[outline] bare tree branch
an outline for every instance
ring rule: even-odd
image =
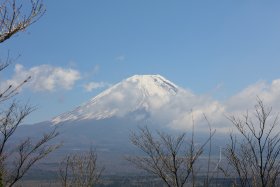
[[[22,4],[18,4],[18,0],[6,0],[1,2],[0,9],[0,43],[4,42],[15,34],[19,32],[24,30],[32,24],[36,22],[45,12],[45,8],[42,2],[42,0],[30,0],[30,6],[26,7]]]
[[[20,107],[17,102],[13,101],[7,109],[0,112],[0,187],[5,186],[12,186],[25,175],[32,166],[37,162],[42,159],[55,150],[60,146],[59,144],[53,145],[48,144],[59,135],[56,128],[52,131],[43,135],[42,138],[34,142],[28,137],[18,144],[17,145],[13,145],[14,149],[8,149],[7,142],[13,139],[13,135],[16,131],[18,127],[23,121],[34,109],[34,108],[27,105]],[[4,42],[16,34],[24,30],[34,23],[46,12],[42,0],[18,1],[20,0],[2,0],[0,3],[0,43]],[[18,94],[23,85],[27,83],[32,78],[28,76],[18,85],[9,85],[5,88],[1,87],[0,96],[0,103],[5,103],[9,104],[8,100]],[[0,61],[0,71],[3,71],[6,67],[12,63],[13,59],[11,59],[9,53],[6,59]]]
[[[13,163],[13,167],[8,173],[7,180],[5,181],[6,185],[11,187],[12,186],[19,180],[23,177],[30,168],[32,166],[38,161],[42,159],[55,150],[61,146],[58,144],[52,145],[48,145],[49,142],[53,139],[59,135],[55,127],[51,132],[47,133],[44,134],[40,140],[38,140],[34,145],[29,137],[26,139],[18,145],[15,151],[15,157]]]
[[[229,119],[236,128],[238,133],[241,135],[241,139],[236,137],[232,132],[230,135],[230,140],[231,144],[228,145],[224,152],[224,154],[227,159],[229,165],[238,177],[241,184],[241,186],[257,186],[268,187],[277,186],[276,182],[280,172],[280,132],[276,131],[276,127],[279,127],[278,115],[271,120],[271,116],[272,108],[267,108],[261,99],[257,97],[257,102],[253,116],[252,118],[248,112],[240,118],[233,116],[229,117]]]
[[[97,164],[97,156],[93,149],[91,148],[88,152],[84,152],[82,153],[69,155],[64,158],[60,165],[59,172],[60,181],[62,186],[65,187],[77,186],[82,187],[91,187],[98,183],[100,179],[100,177],[104,169],[105,168],[98,169]]]
[[[127,159],[137,167],[146,171],[151,174],[155,175],[161,178],[166,185],[172,187],[183,187],[192,173],[194,165],[202,153],[204,148],[210,140],[215,133],[210,133],[210,137],[201,145],[195,147],[194,139],[193,137],[188,147],[186,147],[187,143],[185,138],[186,134],[184,132],[180,135],[176,136],[172,136],[168,134],[161,132],[157,131],[157,137],[153,135],[147,127],[143,128],[139,128],[139,133],[131,133],[130,139],[132,143],[142,151],[146,156],[138,156],[128,157]]]

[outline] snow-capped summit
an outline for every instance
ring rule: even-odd
[[[120,117],[124,116],[132,112],[143,110],[150,112],[158,109],[169,101],[173,97],[182,89],[177,86],[160,75],[135,75],[124,80],[109,88],[95,97],[94,97],[88,102],[78,107],[72,111],[63,114],[53,118],[52,123],[55,124],[68,121],[90,120],[92,119],[96,120],[108,118],[115,116]]]
[[[94,120],[96,125],[96,121],[105,122],[117,120],[135,122],[138,124],[154,124],[179,129],[186,129],[191,128],[194,118],[197,124],[203,124],[205,114],[221,121],[225,108],[218,102],[207,96],[194,94],[190,91],[179,87],[170,81],[159,75],[134,75],[114,85],[101,93],[84,104],[69,112],[60,115],[52,119],[52,124],[60,124],[66,122],[78,124],[82,122],[88,123]],[[204,125],[202,129],[205,129]]]
[[[169,81],[160,75],[135,75],[125,80],[130,82],[137,83],[138,87],[142,89],[146,90],[147,94],[165,94],[167,93],[176,94],[178,90],[178,87],[173,83]]]

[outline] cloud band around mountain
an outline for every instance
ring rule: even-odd
[[[121,118],[131,114],[139,120],[147,117],[158,124],[166,125],[172,128],[185,130],[192,128],[193,122],[198,131],[208,130],[208,124],[204,117],[205,114],[213,127],[219,131],[228,131],[232,126],[226,116],[235,115],[241,116],[249,109],[254,109],[254,105],[256,104],[257,96],[264,100],[265,104],[273,107],[276,111],[280,109],[280,80],[275,80],[270,84],[262,81],[248,87],[228,99],[224,101],[219,101],[208,95],[203,95],[195,94],[191,91],[178,87],[172,83],[165,80],[160,76],[146,75],[144,76],[133,76],[113,86],[92,99],[86,104],[71,112],[71,116],[60,116],[56,121],[63,121],[63,118],[68,120],[72,118],[77,121],[81,116],[81,120],[90,119],[103,119],[115,116]],[[176,93],[172,92],[175,87]],[[99,84],[94,85],[98,88]],[[139,111],[139,114],[134,111]]]

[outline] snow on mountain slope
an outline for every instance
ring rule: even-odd
[[[52,123],[55,124],[66,122],[88,120],[99,120],[114,117],[123,117],[132,114],[138,120],[147,116],[142,114],[144,110],[148,115],[152,119],[159,123],[164,123],[172,126],[176,128],[185,128],[186,123],[190,124],[189,122],[193,114],[202,117],[202,113],[210,113],[210,115],[216,115],[221,113],[224,109],[218,103],[206,97],[194,95],[193,93],[178,86],[159,75],[135,75],[122,81],[94,97],[88,102],[78,107],[72,111],[63,114],[53,118]],[[138,117],[136,114],[140,111]],[[189,112],[192,110],[192,115]]]
[[[164,103],[168,102],[172,96],[176,95],[180,88],[171,82],[159,75],[135,75],[113,86],[90,100],[90,101],[70,112],[66,113],[54,118],[52,121],[55,124],[66,121],[93,119],[97,120],[102,119],[109,118],[113,116],[122,116],[126,114],[140,109],[144,109],[148,111],[154,109],[161,107]]]

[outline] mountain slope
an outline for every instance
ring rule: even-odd
[[[84,104],[69,112],[67,112],[52,119],[52,124],[73,123],[73,122],[77,123],[85,121],[95,121],[113,118],[119,118],[123,120],[128,119],[137,122],[158,124],[162,127],[167,126],[174,129],[181,129],[185,130],[191,128],[193,119],[195,119],[197,130],[208,130],[204,123],[205,121],[203,113],[214,118],[220,120],[224,110],[223,106],[209,97],[196,95],[191,92],[176,85],[170,81],[159,75],[135,75],[120,82],[101,93]]]
[[[54,118],[52,121],[55,124],[68,121],[93,120],[97,120],[109,118],[114,116],[121,117],[125,116],[130,113],[137,111],[145,111],[149,112],[152,110],[157,110],[163,105],[170,101],[176,94],[182,90],[182,89],[177,86],[163,77],[159,75],[135,75],[115,85],[93,98],[88,102],[78,107],[72,111],[65,113]]]

